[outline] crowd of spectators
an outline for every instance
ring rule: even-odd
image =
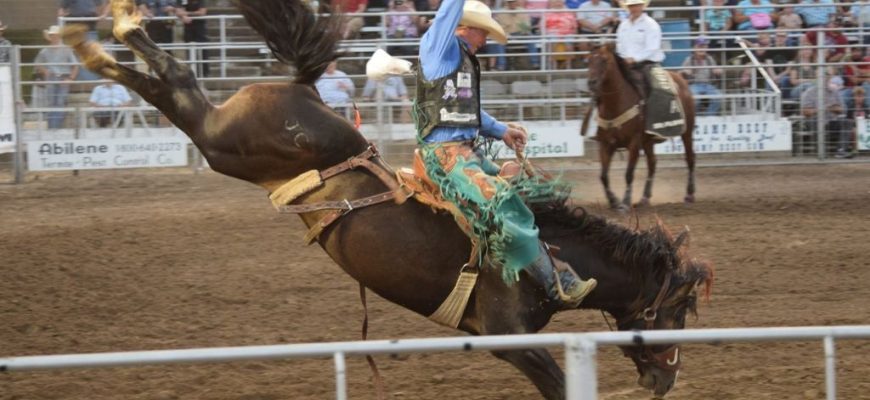
[[[818,92],[817,45],[822,45],[825,62],[838,64],[824,71],[828,77],[825,95],[834,93],[831,88],[837,86],[836,95],[844,107],[842,117],[855,110],[860,118],[870,104],[866,94],[870,87],[870,57],[866,51],[870,35],[849,34],[844,28],[870,25],[870,5],[858,2],[851,6],[836,6],[833,0],[695,0],[695,4],[703,7],[697,13],[694,28],[701,39],[693,41],[691,53],[685,51],[680,72],[689,81],[692,92],[702,98],[696,106],[702,115],[715,115],[722,110],[721,94],[730,90],[770,90],[767,79],[755,68],[723,69],[727,64],[751,64],[733,38],[737,35],[745,38],[754,56],[781,90],[783,99],[797,104],[794,113],[808,119],[805,103],[811,90]],[[507,45],[492,42],[481,50],[482,68],[490,70],[583,68],[585,60],[584,54],[604,35],[612,34],[625,15],[617,0],[482,0],[490,6],[511,40]],[[417,41],[430,25],[430,15],[419,14],[437,10],[440,0],[336,0],[322,3],[343,14],[342,36],[346,39],[361,38],[367,25],[378,35],[382,34],[395,42],[387,49],[393,55],[413,58],[417,52]],[[135,0],[145,19],[145,28],[150,37],[159,44],[173,42],[175,26],[181,26],[185,42],[208,42],[206,20],[195,18],[209,14],[203,0]],[[47,81],[38,92],[40,106],[64,107],[69,81],[87,74],[75,67],[37,67],[34,79]],[[96,37],[96,23],[109,13],[107,0],[58,0],[58,16],[90,18],[88,34]],[[318,83],[332,102],[344,104],[354,98],[354,84],[332,65],[327,74],[331,77]],[[407,99],[407,89],[400,78],[380,83],[385,100],[392,101]],[[36,58],[38,63],[69,59],[72,53],[58,44],[58,48],[47,48]],[[2,36],[6,26],[0,22],[0,62],[8,61],[7,41]],[[208,54],[200,54],[199,76],[209,76]],[[370,98],[376,87],[371,81],[362,93],[362,97]],[[49,114],[49,127],[61,126],[57,115]],[[365,17],[362,12],[385,12],[385,17]],[[46,39],[57,35],[46,32]]]

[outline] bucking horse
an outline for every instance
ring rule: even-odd
[[[472,249],[470,241],[449,213],[435,211],[414,199],[395,201],[395,174],[355,127],[324,104],[313,85],[329,63],[338,57],[339,17],[320,17],[300,0],[236,1],[236,5],[279,60],[295,67],[295,78],[289,82],[252,84],[241,89],[221,105],[211,104],[202,92],[191,69],[154,44],[140,26],[140,17],[133,0],[112,0],[113,34],[151,67],[155,77],[119,64],[94,41],[88,41],[82,27],[68,26],[64,33],[65,42],[74,48],[86,67],[131,89],[153,105],[190,138],[214,171],[258,185],[276,197],[282,197],[310,229],[308,239],[319,244],[348,275],[381,297],[424,316],[431,316],[451,292]],[[580,308],[602,310],[614,317],[618,329],[683,329],[687,315],[696,311],[696,299],[710,292],[714,272],[707,262],[690,258],[686,253],[687,231],[673,236],[660,222],[646,230],[631,229],[586,213],[582,208],[561,204],[536,213],[542,239],[561,248],[560,256],[582,277],[597,277],[600,285],[582,303]],[[483,266],[456,328],[474,335],[532,333],[541,330],[562,307],[549,301],[544,288],[525,278],[506,284],[497,268]],[[623,352],[635,362],[640,384],[662,397],[674,386],[682,355],[677,345],[624,347]],[[565,398],[564,373],[544,348],[492,352],[524,373],[547,399]]]

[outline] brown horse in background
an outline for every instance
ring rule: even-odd
[[[113,0],[114,35],[155,71],[157,78],[116,63],[97,43],[85,41],[84,29],[69,28],[64,36],[88,68],[137,92],[189,136],[214,171],[255,184],[270,193],[314,169],[322,176],[336,167],[352,164],[360,154],[371,153],[368,143],[356,129],[322,102],[313,84],[336,57],[340,21],[334,17],[316,17],[301,0],[240,0],[235,3],[252,27],[261,34],[278,59],[297,68],[294,81],[245,86],[219,107],[205,98],[191,69],[157,47],[142,30],[133,0]],[[709,294],[714,272],[707,263],[690,258],[686,252],[687,232],[674,236],[659,224],[647,231],[636,231],[586,213],[581,208],[556,207],[536,215],[543,240],[562,248],[560,256],[582,277],[596,276],[600,285],[581,303],[580,308],[603,310],[615,317],[618,329],[684,329],[686,316],[694,312],[700,286]],[[424,316],[430,316],[450,293],[471,250],[470,242],[452,217],[410,199],[402,205],[391,201],[346,211],[314,239],[347,274],[385,299]],[[518,281],[507,285],[497,268],[483,268],[457,329],[476,335],[527,333],[540,331],[563,306],[548,300],[547,291],[522,272]],[[386,183],[373,169],[352,168],[323,181],[321,186],[297,198],[291,204],[303,206],[329,201],[343,205],[341,199],[362,199],[384,192]],[[680,346],[637,346],[622,349],[638,368],[639,383],[661,397],[672,388],[680,368]],[[547,399],[564,399],[565,393],[564,373],[545,348],[492,352],[524,373]],[[316,210],[300,214],[308,228],[320,224],[333,210]],[[364,160],[387,173],[389,168],[375,153]]]
[[[607,127],[598,126],[596,138],[601,166],[601,179],[610,207],[626,210],[631,207],[634,172],[638,161],[640,150],[644,151],[647,160],[648,174],[644,189],[643,196],[637,206],[647,206],[650,202],[657,161],[654,151],[655,137],[645,133],[645,119],[642,110],[639,114],[617,126]],[[589,88],[600,119],[615,120],[640,103],[639,93],[626,77],[626,65],[615,53],[613,43],[596,47],[589,56]],[[669,72],[678,88],[679,97],[685,113],[685,130],[681,135],[687,164],[689,169],[687,193],[683,201],[690,203],[694,201],[695,185],[695,155],[692,136],[695,122],[694,103],[686,81],[678,74]],[[626,190],[621,204],[610,188],[609,170],[614,152],[622,148],[628,149],[629,157],[626,172]],[[586,115],[580,135],[585,135],[592,109]]]

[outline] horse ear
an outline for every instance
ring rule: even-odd
[[[673,242],[673,247],[677,249],[681,248],[684,244],[688,243],[690,229],[686,226],[685,226],[676,237]]]

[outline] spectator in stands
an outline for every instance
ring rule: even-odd
[[[509,37],[532,36],[532,30],[531,17],[526,13],[502,13],[496,14],[494,18],[504,29],[508,33]],[[539,53],[536,43],[525,43],[526,52],[529,54],[528,58],[531,68],[536,69],[540,69],[540,58],[537,54]],[[505,0],[505,4],[510,11],[522,10],[523,8],[518,0]],[[507,59],[503,56],[497,59],[497,65],[503,69],[507,68]]]
[[[870,27],[870,3],[860,1],[856,1],[850,9],[854,23],[858,26],[865,28]],[[863,39],[858,41],[866,45],[870,44],[870,34],[864,31]]]
[[[380,85],[381,91],[381,99],[387,102],[404,102],[408,100],[408,90],[401,76],[389,76],[382,83],[371,79],[367,80],[365,87],[363,89],[362,97],[368,101],[373,101],[377,100],[377,89]],[[400,112],[400,123],[406,123],[410,122],[410,109],[404,105],[399,108]],[[394,108],[390,107],[391,111]]]
[[[857,46],[853,46],[850,51],[849,56],[844,59],[844,62],[849,62],[843,68],[843,76],[845,83],[845,88],[840,92],[843,98],[847,109],[851,109],[857,105],[852,102],[854,97],[853,92],[859,88],[862,88],[862,92],[866,93],[870,88],[870,61],[870,57],[864,56],[864,48]],[[858,107],[870,106],[870,102],[866,104],[858,104]],[[862,96],[862,101],[866,101],[870,100]]]
[[[11,48],[12,44],[9,40],[4,37],[4,34],[7,28],[5,24],[0,19],[0,63],[9,63],[10,61]]]
[[[574,35],[577,31],[578,22],[575,13],[566,10],[564,0],[549,0],[549,8],[553,10],[563,10],[561,11],[552,11],[546,14],[545,19],[545,29],[544,31],[546,36],[567,36]],[[573,45],[566,41],[554,43],[550,45],[550,52],[555,53],[552,58],[555,63],[554,69],[567,69],[571,68],[571,63],[574,57],[565,53],[573,51]]]
[[[93,89],[89,100],[91,105],[95,107],[121,107],[130,105],[133,100],[125,87],[112,81],[109,81],[98,86]],[[117,115],[117,111],[96,111],[92,114],[98,126],[103,127],[110,126]]]
[[[87,18],[91,18],[94,20],[86,21],[79,21],[74,23],[80,23],[88,26],[88,34],[90,40],[98,40],[96,29],[97,18],[103,19],[107,17],[110,10],[109,3],[102,0],[59,0],[58,17]]]
[[[824,107],[820,109],[825,113],[826,143],[836,143],[837,148],[836,157],[841,158],[850,157],[852,147],[851,140],[854,123],[846,118],[846,109],[840,94],[842,83],[842,78],[835,76],[828,76],[824,87],[820,89],[815,85],[806,90],[801,96],[801,111],[805,119],[805,128],[810,131],[816,130],[819,107],[818,100],[818,90],[823,90]]]
[[[709,41],[704,38],[697,38],[694,43],[694,50],[691,56],[686,58],[681,66],[686,67],[693,67],[681,70],[681,73],[685,76],[688,81],[690,90],[694,96],[707,95],[718,96],[722,94],[717,87],[716,83],[716,79],[722,76],[723,72],[722,68],[716,68],[716,63],[713,59],[707,52]],[[698,115],[717,115],[721,106],[721,99],[717,98],[707,99],[707,109],[702,111],[702,100],[695,97],[695,108]]]
[[[777,22],[777,28],[791,32],[801,30],[803,27],[803,20],[799,14],[795,13],[794,6],[790,3],[783,3],[782,11],[780,12],[778,21]],[[789,39],[790,46],[797,44],[797,38],[796,36]]]
[[[771,44],[770,32],[760,32],[755,43],[751,44],[753,54],[759,63],[764,66],[765,70],[771,78],[775,81],[780,73],[787,68],[788,58],[782,58],[782,54],[774,52],[771,48]],[[747,68],[743,69],[739,83],[739,87],[761,89],[766,87],[771,89],[763,75],[754,66],[752,60],[747,57],[743,60]],[[753,87],[752,80],[753,75],[756,79],[755,84]],[[776,68],[777,64],[783,65]]]
[[[833,0],[801,0],[799,4],[812,5],[822,5],[827,4],[830,6],[817,6],[813,7],[803,6],[805,7],[798,6],[797,12],[802,18],[806,28],[820,27],[829,23],[831,17],[837,14],[837,11],[833,4]]]
[[[578,11],[576,15],[579,26],[579,32],[583,34],[596,34],[607,33],[614,28],[618,21],[615,10],[609,2],[605,0],[587,0],[578,7]]]
[[[417,42],[420,36],[421,20],[420,16],[398,13],[403,13],[416,12],[413,2],[402,0],[391,0],[390,7],[386,19],[387,37],[394,39],[417,39],[412,42]],[[418,50],[413,44],[409,43],[409,45],[391,46],[388,51],[391,55],[412,55],[417,54]]]
[[[530,11],[529,15],[530,15],[532,26],[532,32],[536,34],[540,32],[541,26],[541,22],[545,19],[545,14],[542,12],[537,12],[540,10],[545,10],[549,8],[549,0],[524,0],[524,6],[526,10]]]
[[[831,63],[838,62],[845,56],[848,44],[848,38],[842,32],[842,19],[837,16],[832,16],[827,26],[829,29],[824,31],[823,36],[823,45],[827,50],[826,61]],[[813,46],[816,46],[816,39],[819,34],[819,30],[815,29],[806,33],[805,38],[807,43]]]
[[[357,14],[365,12],[368,5],[367,0],[335,0],[331,5],[333,13],[338,13],[343,15],[342,30],[343,39],[350,39],[358,37],[360,31],[364,25],[364,21],[363,17]]]
[[[342,71],[337,69],[337,61],[332,61],[327,67],[324,73],[315,83],[316,88],[324,102],[342,116],[347,116],[348,107],[352,102],[352,97],[355,92],[355,87],[351,79]]]
[[[790,70],[790,74],[787,83],[780,82],[783,93],[789,93],[788,98],[797,100],[801,98],[802,93],[812,86],[816,81],[816,67],[808,64],[814,63],[814,57],[813,50],[809,48],[803,48],[798,51],[796,59],[791,63]],[[788,92],[784,91],[786,87],[790,90]]]
[[[37,106],[52,107],[66,107],[71,82],[75,80],[79,72],[78,61],[71,49],[62,45],[60,35],[60,26],[54,25],[42,32],[51,47],[41,49],[34,60],[37,80],[47,81],[44,86],[43,99],[37,101]],[[65,111],[52,111],[47,114],[48,129],[58,129],[62,127],[65,116]]]
[[[774,26],[778,16],[770,0],[743,0],[737,5],[741,8],[733,9],[734,21],[737,25],[737,29],[743,31],[754,30],[762,30],[769,29]]]
[[[733,26],[733,14],[731,9],[722,9],[712,8],[704,11],[704,18],[706,25],[705,29],[707,33],[724,32],[732,30]],[[721,7],[725,6],[725,0],[712,0],[712,7]],[[709,44],[714,47],[719,47],[718,40]]]
[[[183,40],[187,43],[206,43],[209,41],[205,19],[192,19],[195,17],[202,17],[207,15],[207,9],[203,3],[205,0],[176,0],[176,4],[174,9],[177,17],[181,20],[184,25]],[[199,64],[201,67],[201,76],[205,77],[209,76],[209,64],[205,62],[208,58],[208,50],[202,50],[198,55],[198,60],[203,62]]]
[[[171,0],[137,0],[136,2],[143,16],[149,20],[145,26],[146,34],[156,43],[173,43],[173,29],[175,21],[172,19],[150,20],[154,18],[165,18],[171,16],[175,16],[175,8],[174,10],[175,1]]]

